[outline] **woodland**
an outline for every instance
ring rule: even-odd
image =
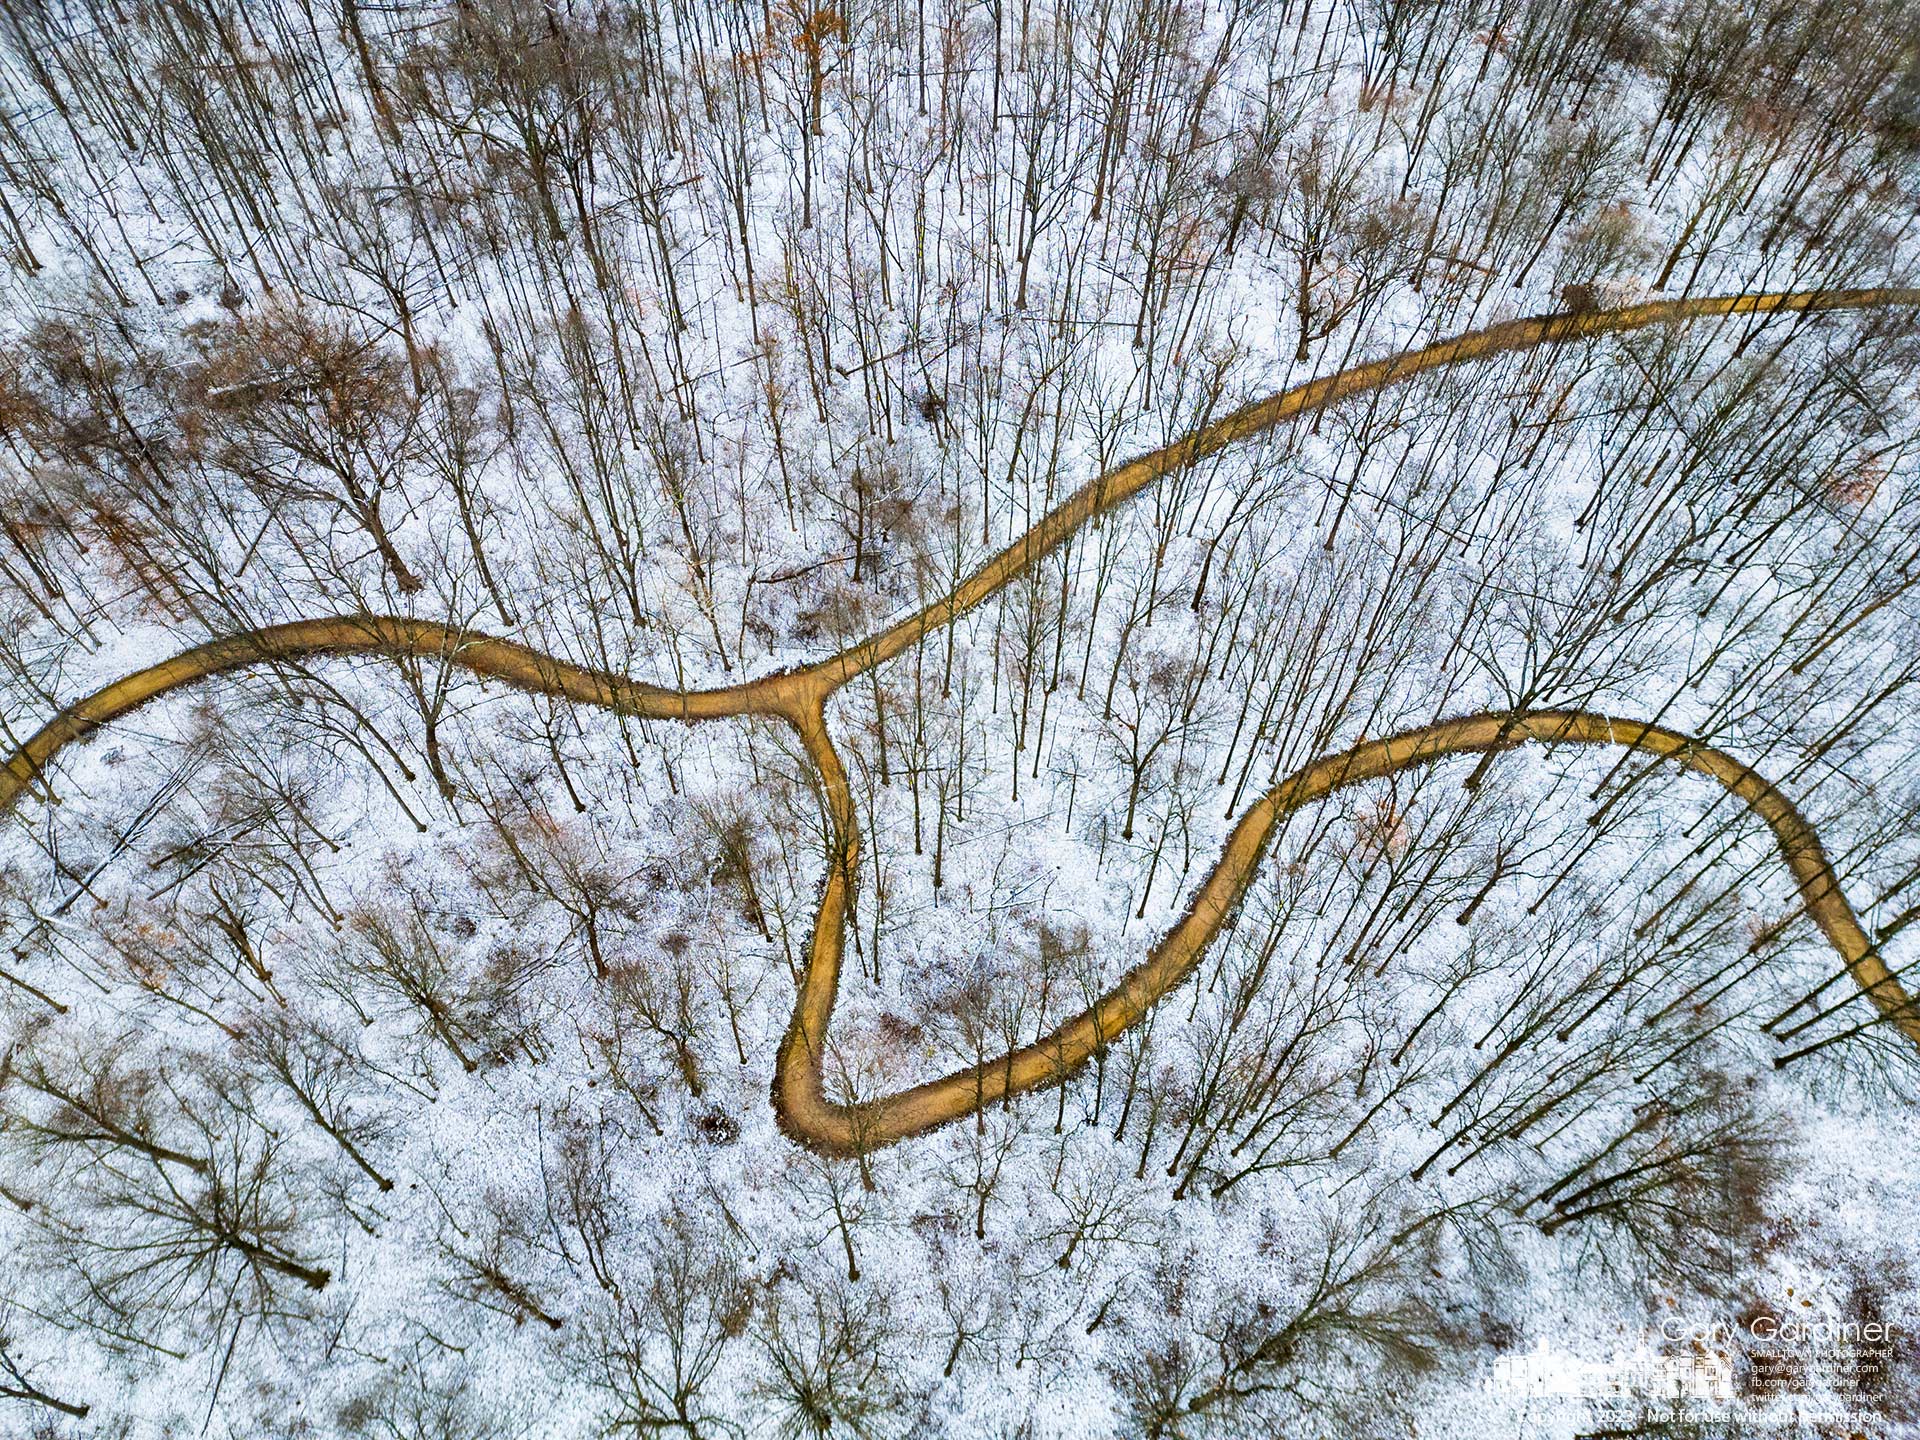
[[[1920,9],[1892,0],[9,0],[0,16],[0,1434],[43,1440],[596,1440],[1067,1439],[1920,1435],[1920,573]],[[1867,1365],[1761,1339],[1810,1328],[1888,1337]]]

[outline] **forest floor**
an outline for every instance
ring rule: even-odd
[[[833,845],[795,1008],[778,1054],[771,1091],[777,1121],[790,1138],[823,1155],[860,1156],[1068,1078],[1188,977],[1252,884],[1275,827],[1286,815],[1343,788],[1455,755],[1496,753],[1529,743],[1620,746],[1668,759],[1717,781],[1771,829],[1807,912],[1880,1014],[1920,1047],[1920,1008],[1878,954],[1841,887],[1814,828],[1778,788],[1726,752],[1657,724],[1581,710],[1526,710],[1468,715],[1358,744],[1302,768],[1269,790],[1234,827],[1219,858],[1176,923],[1112,989],[1043,1038],[980,1064],[883,1096],[842,1103],[828,1096],[824,1062],[858,864],[860,837],[851,786],[826,724],[825,706],[834,693],[990,598],[1077,532],[1168,474],[1294,418],[1435,369],[1527,349],[1699,318],[1920,305],[1920,288],[1773,292],[1662,301],[1517,319],[1407,350],[1283,390],[1091,480],[938,600],[826,659],[717,689],[675,690],[589,669],[517,643],[408,617],[351,615],[297,621],[221,637],[115,681],[62,710],[8,759],[0,777],[0,814],[28,792],[53,800],[44,769],[56,753],[150,701],[208,678],[251,666],[332,656],[431,657],[520,689],[639,717],[687,722],[754,715],[783,719],[795,728],[819,775],[834,828]]]

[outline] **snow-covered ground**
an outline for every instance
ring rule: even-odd
[[[6,820],[0,1092],[0,1396],[18,1434],[492,1437],[624,1434],[1061,1436],[1917,1432],[1913,1056],[1839,972],[1766,828],[1711,782],[1620,749],[1545,747],[1449,760],[1343,790],[1288,819],[1234,925],[1193,979],[1067,1085],[849,1162],[817,1157],[779,1133],[767,1091],[812,929],[829,827],[810,760],[778,721],[641,722],[505,690],[433,655],[262,666],[164,698],[66,752]],[[1289,4],[375,7],[277,4],[52,8],[5,24],[0,457],[7,746],[81,694],[214,635],[317,614],[404,613],[448,621],[663,686],[708,688],[824,656],[938,597],[1085,480],[1283,386],[1510,317],[1685,294],[1914,284],[1912,12]],[[964,617],[840,689],[827,712],[863,828],[862,869],[826,1069],[837,1098],[879,1095],[999,1056],[1088,1005],[1180,916],[1236,818],[1289,773],[1359,740],[1474,711],[1579,706],[1696,734],[1752,765],[1806,814],[1889,967],[1912,964],[1920,856],[1912,309],[1706,321],[1494,358],[1364,394],[1169,476]],[[1873,1357],[1777,1336],[1791,1318],[1888,1332]]]

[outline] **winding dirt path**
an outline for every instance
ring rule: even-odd
[[[1289,814],[1346,787],[1453,756],[1505,751],[1527,744],[1619,745],[1668,758],[1721,784],[1768,826],[1798,887],[1803,905],[1859,986],[1908,1039],[1920,1047],[1920,1012],[1873,946],[1849,904],[1812,825],[1777,788],[1735,757],[1673,730],[1580,709],[1468,715],[1364,742],[1302,768],[1265,793],[1240,820],[1181,918],[1109,992],[1046,1036],[985,1064],[857,1105],[837,1104],[825,1095],[821,1046],[828,1031],[845,937],[847,907],[859,843],[848,779],[819,720],[801,729],[822,771],[841,840],[839,860],[830,869],[796,1012],[777,1059],[774,1087],[776,1112],[787,1133],[816,1149],[850,1156],[939,1127],[1006,1096],[1042,1089],[1065,1078],[1134,1024],[1191,974],[1253,884],[1274,830]]]
[[[793,724],[822,777],[835,836],[799,996],[776,1060],[772,1097],[780,1127],[797,1142],[828,1155],[861,1155],[968,1115],[996,1100],[1041,1089],[1066,1079],[1189,976],[1251,886],[1274,829],[1287,814],[1350,785],[1454,755],[1503,751],[1528,743],[1622,745],[1665,757],[1718,781],[1768,825],[1798,886],[1804,907],[1859,985],[1891,1023],[1920,1047],[1920,1013],[1858,922],[1812,826],[1779,790],[1732,756],[1672,730],[1594,712],[1559,710],[1465,716],[1359,744],[1307,766],[1268,791],[1238,823],[1184,915],[1111,991],[1043,1038],[986,1063],[883,1097],[846,1105],[826,1094],[825,1062],[861,840],[849,781],[825,723],[825,704],[839,688],[973,609],[1071,537],[1085,522],[1125,502],[1159,478],[1293,418],[1441,367],[1531,348],[1703,317],[1920,305],[1920,289],[1864,289],[1706,297],[1515,320],[1403,352],[1277,393],[1090,481],[933,603],[825,660],[715,690],[676,691],[583,667],[514,642],[405,617],[343,616],[297,621],[210,641],[111,683],[50,719],[0,770],[0,814],[41,783],[42,771],[60,750],[158,697],[208,678],[263,664],[350,655],[437,658],[521,689],[633,715],[690,722],[752,714],[780,717]]]

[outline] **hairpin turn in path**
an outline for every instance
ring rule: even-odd
[[[1625,746],[1672,759],[1719,782],[1770,828],[1809,915],[1882,1016],[1920,1047],[1920,1008],[1879,957],[1846,898],[1813,828],[1781,792],[1734,757],[1673,730],[1583,710],[1546,710],[1466,716],[1363,742],[1306,766],[1271,789],[1242,817],[1178,923],[1107,994],[1039,1040],[982,1064],[882,1097],[844,1105],[827,1097],[824,1066],[861,840],[851,790],[826,726],[825,705],[836,690],[970,611],[1062,544],[1089,520],[1122,504],[1157,479],[1296,417],[1439,368],[1531,348],[1699,318],[1920,305],[1920,288],[1880,288],[1701,297],[1519,319],[1415,348],[1281,391],[1084,484],[940,599],[825,660],[722,688],[681,692],[582,667],[515,642],[461,631],[437,622],[393,616],[341,616],[290,622],[213,640],[109,684],[53,716],[0,770],[0,814],[36,787],[54,754],[153,699],[205,679],[256,665],[335,656],[434,657],[524,690],[637,716],[688,722],[746,715],[778,716],[794,726],[821,775],[835,834],[799,995],[776,1060],[771,1099],[781,1128],[798,1143],[834,1156],[866,1153],[974,1113],[991,1102],[1061,1083],[1189,976],[1252,884],[1272,831],[1287,814],[1344,787],[1454,755],[1502,751],[1530,743]]]

